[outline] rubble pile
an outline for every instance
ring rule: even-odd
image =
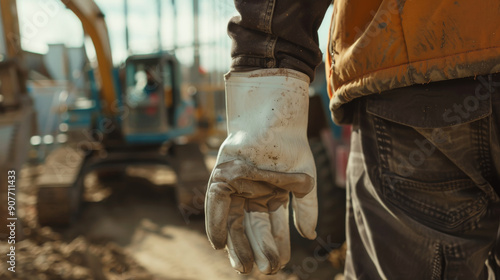
[[[101,244],[91,243],[82,236],[69,240],[65,240],[62,235],[48,227],[40,227],[37,222],[36,211],[36,190],[33,180],[37,172],[36,167],[28,167],[23,170],[17,191],[19,209],[18,214],[22,227],[17,234],[18,238],[15,244],[7,244],[7,242],[0,242],[0,252],[8,252],[9,246],[15,246],[16,261],[14,273],[6,269],[8,265],[5,261],[0,262],[0,279],[39,280],[86,280],[90,279],[103,280],[124,280],[128,279],[141,280],[157,279],[136,262],[126,251],[114,243],[108,242]]]
[[[139,265],[122,249],[113,243],[108,243],[102,246],[91,244],[82,237],[78,237],[69,243],[63,242],[60,235],[48,228],[24,228],[26,234],[25,239],[16,243],[16,266],[14,274],[7,270],[4,263],[0,263],[0,279],[26,279],[55,280],[60,279],[68,280],[101,279],[155,279],[144,268]],[[9,244],[4,243],[0,244],[0,251],[7,251]]]

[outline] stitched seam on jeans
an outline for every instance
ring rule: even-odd
[[[480,159],[479,163],[480,167],[484,174],[487,180],[493,177],[491,157],[490,156],[491,152],[489,148],[489,140],[488,142],[490,132],[489,127],[489,121],[491,117],[483,119],[478,122],[478,132],[477,130],[478,143]]]
[[[390,201],[396,205],[406,205],[412,209],[420,212],[426,216],[430,216],[441,221],[448,223],[447,228],[454,228],[459,225],[457,223],[465,218],[469,218],[475,215],[483,209],[486,205],[486,199],[482,197],[478,200],[472,201],[454,209],[453,211],[443,210],[436,207],[408,197],[400,192],[394,191],[385,192]],[[436,222],[422,217],[426,221],[436,224]]]
[[[449,210],[443,210],[435,206],[413,199],[408,197],[403,194],[398,192],[391,195],[395,198],[401,199],[411,203],[410,206],[413,205],[418,209],[427,208],[423,209],[426,213],[438,218],[448,221],[452,222],[462,218],[466,215],[479,211],[482,207],[482,206],[486,205],[486,201],[483,199],[478,200],[469,202],[458,207],[451,211]]]
[[[269,0],[266,7],[265,8],[265,12],[261,14],[257,28],[259,30],[269,34],[271,33],[271,25],[272,13],[274,8],[275,2],[275,0]]]
[[[399,207],[403,207],[403,210],[408,211],[418,211],[426,215],[440,220],[449,223],[448,228],[453,228],[458,226],[457,222],[463,220],[464,218],[468,219],[474,216],[485,208],[487,200],[483,193],[478,197],[472,201],[455,208],[453,211],[443,210],[429,204],[413,199],[400,190],[402,188],[412,190],[411,186],[414,186],[413,190],[421,188],[416,188],[418,182],[409,182],[401,180],[397,180],[397,186],[391,186],[387,187],[386,180],[383,180],[383,192],[388,199],[394,204]],[[469,188],[465,183],[465,180],[456,180],[450,182],[452,185],[450,190],[461,190]],[[425,187],[420,190],[433,190],[435,189]],[[435,224],[436,222],[424,218],[423,219]],[[442,191],[449,188],[439,189],[439,191]],[[384,178],[391,177],[387,175],[384,175]],[[405,208],[405,205],[410,208],[409,209]],[[441,185],[446,183],[437,183]]]
[[[448,256],[456,258],[456,259],[461,258],[467,258],[469,255],[465,252],[464,251],[460,245],[460,243],[454,242],[448,242],[447,246],[443,246],[443,252],[445,256]]]
[[[268,2],[268,6],[266,10],[265,23],[266,29],[265,31],[270,34],[272,34],[272,20],[275,4],[276,1],[275,0],[271,0]]]
[[[373,119],[374,128],[376,132],[378,152],[379,152],[379,156],[383,171],[384,170],[389,170],[388,155],[392,154],[391,153],[391,139],[386,132],[387,128],[384,121],[380,118],[374,116]]]
[[[269,50],[271,59],[270,60],[268,63],[267,67],[270,68],[276,67],[275,49],[278,38],[274,36],[271,39],[269,44],[268,45]]]
[[[272,22],[276,0],[271,0],[268,2],[268,6],[266,10],[265,24],[266,28],[266,32],[269,34],[267,39],[265,40],[268,42],[266,48],[266,57],[269,57],[270,60],[266,62],[266,67],[268,68],[272,68],[276,66],[275,49],[275,48],[277,41],[277,37],[272,34]]]
[[[472,188],[476,187],[475,186],[472,180],[468,179],[461,179],[451,180],[446,182],[430,183],[422,183],[402,178],[385,174],[384,177],[389,177],[391,182],[395,182],[402,187],[406,189],[413,190],[422,190],[440,192],[445,191],[462,190]]]
[[[442,246],[440,242],[435,243],[434,254],[432,269],[432,280],[437,280],[441,279],[442,274],[443,262],[443,253]]]

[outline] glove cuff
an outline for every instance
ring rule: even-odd
[[[228,136],[221,148],[218,160],[218,164],[238,159],[242,159],[253,165],[266,170],[290,173],[305,173],[315,178],[314,166],[310,150],[303,147],[308,147],[307,132],[309,97],[309,76],[297,71],[286,69],[264,69],[254,71],[229,73],[225,76],[226,82],[226,90],[227,124]]]

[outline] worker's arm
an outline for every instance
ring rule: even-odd
[[[286,68],[296,70],[306,74],[313,80],[315,67],[322,61],[322,54],[319,48],[317,31],[332,0],[247,0],[235,0],[235,5],[240,15],[232,18],[228,25],[228,33],[232,40],[232,71],[243,71],[266,68]]]
[[[316,172],[313,158],[306,135],[309,97],[308,92],[310,79],[321,60],[317,32],[330,1],[255,0],[251,1],[236,0],[235,4],[241,16],[231,19],[228,29],[233,40],[231,72],[226,75],[226,97],[228,136],[220,149],[216,164],[209,181],[205,205],[207,234],[215,249],[227,248],[232,267],[240,272],[249,274],[255,262],[261,273],[274,274],[290,260],[290,245],[288,217],[289,197],[293,196],[294,223],[300,234],[314,240],[317,217]]]

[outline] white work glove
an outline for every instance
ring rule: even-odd
[[[309,79],[307,75],[293,70],[283,69],[265,69],[248,72],[230,73],[226,75],[226,97],[228,136],[220,148],[216,164],[208,184],[205,207],[207,235],[214,248],[219,249],[227,248],[232,267],[241,273],[248,273],[252,270],[254,261],[262,273],[269,274],[277,273],[290,260],[290,246],[288,208],[290,192],[293,196],[292,204],[295,225],[302,236],[311,239],[316,239],[315,229],[317,221],[316,170],[306,133],[308,118],[308,95]]]

